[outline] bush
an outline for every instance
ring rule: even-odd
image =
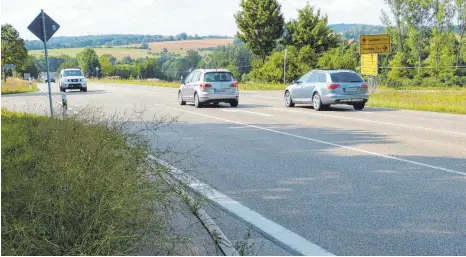
[[[87,115],[81,118],[73,117],[62,120],[52,120],[46,117],[14,113],[2,109],[2,165],[1,169],[2,173],[2,255],[121,255],[134,254],[147,245],[160,245],[166,238],[163,221],[154,214],[161,208],[166,196],[160,187],[148,181],[147,176],[151,168],[146,159],[147,148],[141,140],[130,134],[122,134],[124,124]],[[132,142],[132,147],[128,146],[127,142]],[[82,122],[90,123],[94,125],[86,125]]]

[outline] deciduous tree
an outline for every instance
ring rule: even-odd
[[[284,28],[284,20],[280,5],[277,0],[242,0],[240,4],[241,10],[234,16],[239,30],[236,37],[244,42],[250,50],[264,62],[268,56],[276,46],[276,41],[282,36]]]

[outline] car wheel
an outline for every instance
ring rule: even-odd
[[[202,107],[202,103],[199,101],[199,97],[197,93],[195,93],[194,98],[194,104],[196,108],[200,108]]]
[[[363,102],[361,103],[359,103],[353,104],[354,109],[356,110],[360,110],[364,109],[365,105],[365,103]]]
[[[321,101],[321,99],[319,93],[316,93],[313,95],[312,102],[314,110],[319,111],[323,110],[323,106],[324,107]]]
[[[179,91],[178,96],[178,101],[180,105],[186,105],[186,102],[182,100],[182,96],[181,91]]]
[[[292,100],[291,93],[288,91],[286,91],[285,94],[285,105],[288,107],[294,107],[295,105],[295,104]]]
[[[239,103],[238,101],[234,100],[230,102],[230,106],[233,107],[237,107]]]

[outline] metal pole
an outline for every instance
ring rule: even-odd
[[[44,41],[45,56],[47,71],[47,75],[48,91],[49,103],[50,107],[50,111],[51,119],[53,119],[53,107],[52,103],[51,86],[50,82],[49,65],[48,59],[47,40],[45,22],[45,14],[43,10],[41,8],[42,22]]]
[[[287,49],[285,49],[284,52],[284,68],[283,79],[285,85],[286,83],[286,65],[287,53]]]

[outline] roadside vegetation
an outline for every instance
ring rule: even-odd
[[[466,114],[466,89],[460,90],[384,90],[382,89],[372,94],[369,99],[368,106],[383,107],[402,109],[416,110],[462,114]]]
[[[129,122],[121,122],[114,117],[96,116],[94,111],[83,111],[83,115],[51,120],[47,117],[1,110],[2,145],[1,186],[2,194],[2,240],[1,249],[2,255],[134,255],[147,248],[151,249],[154,255],[168,255],[167,247],[175,239],[168,234],[163,215],[157,215],[170,208],[166,200],[170,194],[157,178],[164,170],[156,168],[146,159],[149,149],[143,139],[126,129]],[[156,178],[149,182],[148,175]]]
[[[33,80],[31,84],[31,88],[29,85],[29,81],[17,78],[10,77],[9,79],[8,77],[5,83],[2,79],[1,92],[1,94],[10,94],[19,93],[34,92],[39,90],[37,86],[37,81]]]

